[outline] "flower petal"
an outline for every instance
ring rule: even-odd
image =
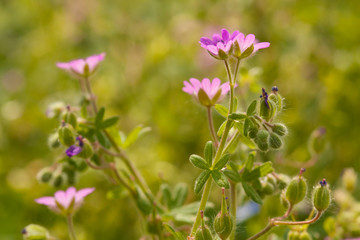
[[[230,40],[234,40],[240,33],[240,32],[236,30],[236,31],[233,32],[230,38]]]
[[[258,43],[254,45],[254,52],[260,49],[267,48],[271,45],[270,44],[269,42],[260,42],[262,43]]]
[[[211,41],[210,39],[206,37],[202,37],[202,39],[201,37],[199,43],[200,43],[202,47],[206,48],[207,45],[213,45],[212,39]]]
[[[183,82],[185,86],[185,87],[182,88],[183,91],[187,93],[192,95],[193,94],[195,93],[196,95],[196,92],[194,88],[189,82],[185,81]]]
[[[202,83],[202,88],[209,97],[210,97],[209,94],[210,96],[211,85],[210,80],[208,78],[204,78],[201,83]]]
[[[94,71],[98,64],[102,61],[103,61],[106,55],[106,53],[102,53],[100,54],[91,56],[87,58],[86,58],[85,62],[88,64],[90,73]]]
[[[74,145],[70,146],[66,151],[66,155],[69,157],[75,156],[75,155],[79,154],[82,150],[82,148],[78,146]]]
[[[189,80],[191,83],[196,93],[198,93],[199,89],[201,88],[201,84],[199,80],[194,78],[190,78],[190,80]]]
[[[222,36],[222,40],[225,42],[227,42],[229,40],[230,36],[229,32],[225,29],[222,29],[221,32]]]
[[[80,189],[75,195],[75,204],[79,203],[79,202],[83,201],[83,200],[85,197],[93,192],[94,192],[95,188],[83,188],[85,189]]]
[[[36,203],[46,205],[50,207],[56,207],[56,205],[54,197],[46,196],[44,197],[43,197],[35,199],[35,201]]]
[[[218,55],[218,48],[216,46],[212,45],[208,45],[206,49],[211,53],[215,55]]]
[[[222,40],[222,37],[218,34],[213,34],[213,44],[215,45]]]
[[[209,96],[211,98],[213,98],[215,94],[216,94],[219,89],[221,83],[220,79],[216,78],[214,78],[211,84],[211,88]]]
[[[248,34],[245,39],[243,46],[241,50],[242,52],[246,50],[248,48],[254,43],[255,39],[255,35],[253,34]]]
[[[70,64],[65,62],[60,62],[56,63],[56,66],[61,69],[70,70],[71,68]]]
[[[74,60],[70,62],[69,62],[71,69],[72,70],[78,74],[83,75],[84,73],[84,71],[86,63],[84,59],[77,59],[79,60]]]
[[[228,82],[224,83],[221,85],[222,93],[220,94],[225,95],[230,91],[230,86]]]

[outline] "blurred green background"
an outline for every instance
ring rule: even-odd
[[[54,235],[66,240],[65,221],[32,200],[44,195],[52,195],[55,190],[36,181],[35,177],[38,170],[52,163],[58,156],[47,147],[47,137],[59,125],[56,121],[47,119],[45,112],[50,102],[59,101],[75,105],[81,98],[77,82],[55,66],[56,61],[67,61],[103,52],[108,55],[93,80],[93,88],[100,106],[107,106],[107,116],[120,115],[119,127],[126,133],[140,123],[151,127],[152,131],[128,151],[153,188],[157,192],[162,177],[172,185],[180,181],[186,182],[191,190],[195,178],[199,172],[188,163],[188,156],[193,153],[201,154],[203,146],[210,137],[206,123],[206,112],[181,90],[184,80],[191,78],[218,77],[224,81],[226,77],[223,65],[210,57],[198,44],[200,36],[210,36],[222,28],[255,34],[260,41],[269,41],[272,45],[242,64],[240,86],[237,93],[244,103],[260,96],[261,87],[278,86],[282,95],[286,98],[286,110],[280,118],[289,126],[290,133],[283,152],[287,163],[308,160],[307,140],[312,131],[319,126],[326,126],[329,145],[317,164],[305,173],[311,184],[324,177],[335,187],[343,168],[351,166],[359,172],[360,112],[360,45],[359,16],[360,4],[358,0],[339,1],[287,0],[262,1],[258,0],[211,1],[141,0],[125,1],[97,0],[1,0],[0,8],[0,240],[21,239],[21,229],[29,223],[41,224],[49,228]],[[87,239],[138,239],[144,227],[138,219],[138,212],[130,198],[108,200],[105,193],[113,187],[100,172],[88,171],[80,177],[77,187],[97,186],[97,191],[89,197],[75,218],[77,231]],[[239,230],[241,235],[258,230],[266,224],[267,216],[277,214],[273,208],[265,208],[260,215],[253,218]],[[299,170],[274,164],[276,170],[293,175]],[[211,201],[218,202],[220,194],[214,190]],[[222,119],[216,114],[215,122],[218,127]],[[189,202],[200,197],[190,193]],[[336,206],[329,212],[336,213]]]

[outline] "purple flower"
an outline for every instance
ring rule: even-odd
[[[245,58],[253,54],[260,49],[266,48],[270,46],[270,42],[259,42],[255,39],[255,35],[253,34],[248,34],[246,37],[243,33],[239,33],[234,40],[234,55],[239,58]]]
[[[96,69],[99,63],[104,60],[106,54],[105,53],[101,53],[101,54],[91,56],[84,59],[79,59],[73,60],[69,62],[58,62],[56,65],[57,67],[65,70],[78,76],[85,77],[87,77],[91,75]]]
[[[203,48],[207,50],[210,54],[211,55],[217,59],[221,59],[223,60],[227,58],[232,48],[235,38],[239,35],[239,31],[236,31],[231,34],[225,29],[221,29],[221,35],[217,34],[213,35],[212,39],[206,38],[207,37],[202,37],[199,42]]]
[[[41,204],[48,206],[49,209],[57,213],[63,214],[68,215],[66,214],[71,214],[79,208],[83,203],[84,198],[95,190],[95,188],[87,188],[81,189],[77,192],[75,187],[70,187],[65,191],[60,190],[56,192],[55,191],[54,197],[48,196],[43,197],[36,199],[35,200],[36,203]]]
[[[204,78],[201,82],[197,79],[193,78],[190,78],[189,82],[185,81],[184,80],[184,85],[185,85],[182,90],[187,93],[191,95],[194,95],[199,102],[203,105],[209,107],[214,105],[218,102],[221,101],[230,90],[230,86],[228,82],[224,83],[221,86],[221,82],[219,78],[214,78],[212,82],[207,78]]]
[[[72,157],[79,154],[82,150],[83,145],[84,145],[82,136],[77,136],[76,139],[78,141],[78,145],[72,145],[66,150],[66,154],[68,157]]]

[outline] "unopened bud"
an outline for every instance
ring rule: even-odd
[[[208,227],[208,226],[205,225],[204,220],[204,213],[202,209],[201,212],[201,225],[197,231],[196,230],[195,236],[195,240],[212,240],[213,238],[211,233]]]
[[[281,139],[277,134],[272,132],[271,134],[270,132],[269,144],[272,149],[279,149],[282,145],[283,144]]]
[[[62,124],[59,129],[58,133],[60,142],[65,145],[68,146],[70,146],[74,144],[75,142],[75,133],[74,135],[75,130],[74,129],[71,125],[64,122],[62,122]]]
[[[306,231],[302,231],[304,232],[300,233],[299,240],[312,240],[312,238],[308,232]]]
[[[258,128],[256,127],[252,127],[249,129],[248,136],[251,138],[255,138],[258,132]]]
[[[322,212],[328,208],[330,204],[331,200],[331,195],[330,190],[327,183],[325,179],[324,178],[321,182],[320,180],[320,186],[317,186],[313,192],[313,205],[317,211]]]
[[[291,232],[290,230],[287,236],[287,240],[298,240],[300,239],[300,235],[299,232],[291,230]]]
[[[41,169],[38,173],[36,177],[38,181],[42,183],[46,183],[50,181],[51,180],[53,175],[53,171],[48,167],[44,167],[46,168]]]
[[[276,106],[274,102],[268,98],[268,96],[264,88],[262,90],[262,94],[260,102],[260,116],[266,120],[267,121],[271,120],[275,115],[276,111]]]
[[[27,226],[22,230],[23,238],[25,240],[45,240],[49,239],[50,236],[46,228],[43,227],[39,225],[33,224],[31,224]]]
[[[292,207],[293,206],[302,201],[304,198],[306,194],[307,189],[307,185],[304,179],[301,174],[303,173],[301,171],[300,175],[292,179],[289,184],[286,190],[286,198]]]
[[[72,112],[70,107],[68,104],[67,108],[67,112],[64,114],[63,119],[66,123],[68,123],[73,126],[74,129],[76,129],[77,125],[77,119],[76,115]]]
[[[62,113],[65,109],[65,104],[62,102],[55,102],[51,104],[50,104],[46,112],[46,114],[48,118],[60,118],[60,117]]]
[[[66,174],[62,173],[61,173],[57,175],[54,175],[52,179],[51,184],[54,188],[58,188],[64,185],[65,184],[67,179]]]
[[[357,180],[357,176],[353,168],[348,168],[346,169],[345,169],[343,174],[342,177],[342,184],[343,188],[344,188],[349,192],[353,192],[355,189]]]
[[[278,185],[281,190],[286,188],[288,184],[289,184],[291,180],[290,177],[284,174],[278,174],[277,183]]]
[[[325,139],[326,129],[323,127],[319,127],[319,128],[313,131],[310,137],[309,142],[309,149],[312,154],[319,154],[324,150],[326,143],[326,137]]]
[[[48,145],[51,149],[55,149],[59,147],[61,145],[60,143],[59,136],[58,132],[56,132],[52,134],[48,137]]]
[[[278,94],[278,90],[274,91],[274,89],[277,89],[277,87],[273,87],[272,89],[272,93],[269,96],[269,100],[270,100],[275,104],[276,108],[276,109],[278,112],[282,111],[283,107],[283,99],[279,93]]]
[[[90,158],[93,154],[94,153],[92,145],[89,141],[88,139],[84,138],[82,138],[81,141],[80,145],[81,145],[82,150],[78,155],[79,157],[86,158]]]
[[[223,240],[227,239],[230,235],[233,229],[233,220],[229,213],[228,213],[226,200],[225,197],[225,191],[223,187],[222,189],[222,199],[221,212],[215,217],[214,222],[214,228],[219,237]]]
[[[286,136],[288,134],[288,130],[286,126],[283,124],[279,123],[275,123],[272,128],[272,131],[278,135],[281,136]]]
[[[268,145],[269,139],[269,135],[268,131],[264,130],[260,130],[257,134],[254,140],[258,147],[261,151],[267,151],[269,147],[269,143]]]

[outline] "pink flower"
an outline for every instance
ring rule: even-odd
[[[57,213],[64,214],[66,215],[74,213],[82,204],[85,197],[90,194],[96,189],[94,188],[87,188],[81,189],[78,191],[76,191],[75,187],[70,187],[65,191],[60,190],[56,192],[55,191],[54,197],[48,196],[42,197],[34,200],[39,204],[42,204],[48,206],[48,208]]]
[[[213,79],[212,84],[211,82],[208,78],[204,78],[201,82],[197,79],[193,78],[190,78],[189,82],[185,81],[184,80],[184,85],[185,85],[182,90],[187,93],[191,95],[194,95],[199,102],[203,105],[207,107],[208,107],[212,106],[221,101],[230,90],[230,86],[228,82],[224,83],[220,86],[221,82],[220,79],[216,78]]]
[[[244,33],[239,33],[236,37],[234,41],[234,55],[239,58],[245,58],[253,54],[260,49],[267,48],[270,46],[270,42],[257,42],[257,41],[254,34],[249,34],[245,37]]]
[[[236,31],[231,34],[225,29],[221,29],[221,36],[218,34],[214,34],[212,38],[213,39],[205,38],[207,37],[202,37],[199,42],[201,45],[201,47],[205,48],[211,55],[217,59],[221,59],[223,60],[227,58],[232,48],[234,40],[239,33],[239,31]]]
[[[75,75],[83,77],[87,77],[91,75],[96,69],[99,63],[104,60],[104,59],[106,55],[105,53],[101,53],[101,54],[91,56],[84,59],[79,59],[73,60],[69,62],[58,62],[56,65],[57,67],[65,70],[75,74]]]

